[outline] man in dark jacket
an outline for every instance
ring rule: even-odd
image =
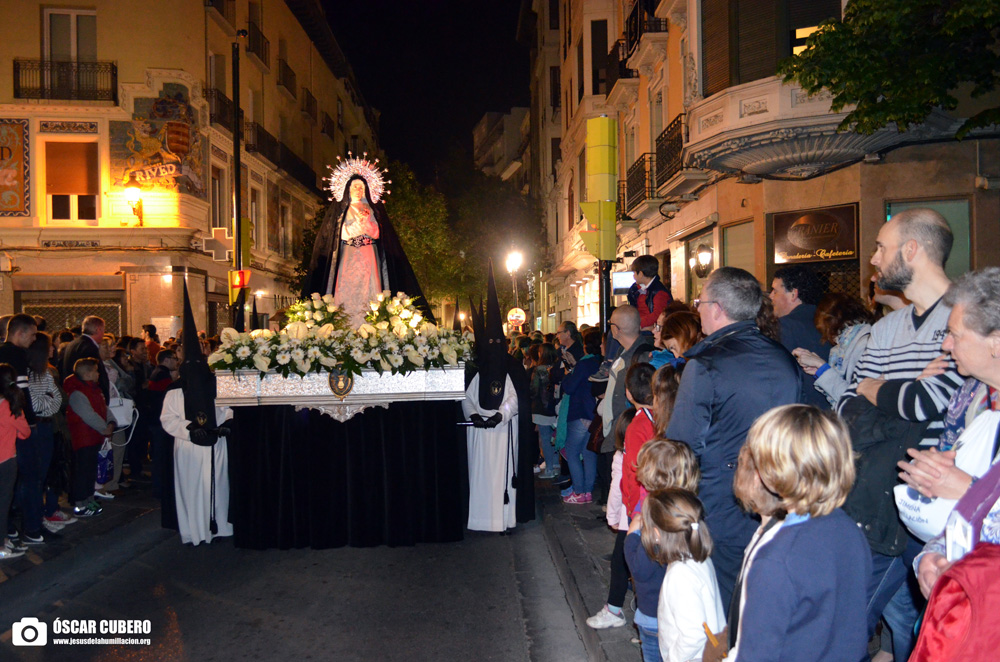
[[[22,390],[25,396],[24,413],[29,424],[34,426],[36,422],[35,415],[31,405],[31,399],[28,384],[28,361],[27,348],[34,342],[37,331],[37,326],[33,317],[25,314],[19,314],[8,317],[5,329],[5,340],[0,346],[0,363],[6,363],[12,366],[17,373],[17,384]]]
[[[73,369],[76,361],[82,358],[93,358],[98,361],[99,379],[99,385],[106,401],[110,398],[110,381],[105,367],[101,358],[99,348],[104,336],[105,328],[105,322],[102,318],[95,316],[89,316],[84,319],[82,327],[82,334],[71,342],[66,348],[61,365],[61,374],[64,379],[73,374]]]
[[[814,322],[817,306],[824,293],[825,285],[811,269],[802,265],[790,265],[778,269],[772,282],[771,298],[775,314],[779,319],[781,334],[781,343],[790,353],[799,348],[804,348],[818,355],[825,361],[829,359],[830,345],[822,340]],[[802,372],[806,402],[822,409],[830,409],[827,399],[814,387],[815,378]]]
[[[706,338],[686,352],[687,362],[678,391],[673,414],[665,436],[670,439],[686,442],[698,457],[702,474],[699,495],[706,509],[706,519],[715,543],[712,555],[723,605],[728,607],[743,557],[743,552],[758,524],[738,507],[732,489],[739,451],[754,420],[773,407],[802,401],[802,382],[798,365],[787,350],[761,333],[754,322],[765,295],[757,281],[748,271],[724,266],[710,276],[696,305]]]

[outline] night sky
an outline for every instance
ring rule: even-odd
[[[407,162],[424,181],[433,176],[436,164],[457,145],[471,153],[472,129],[486,111],[508,112],[511,107],[529,105],[528,48],[515,40],[520,0],[361,0],[353,2],[322,0],[332,30],[353,68],[362,94],[381,114],[380,143],[389,158]]]

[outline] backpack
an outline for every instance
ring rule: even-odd
[[[909,662],[963,662],[994,659],[1000,646],[1000,545],[980,543],[972,551],[949,568],[936,582],[929,600],[917,642]]]

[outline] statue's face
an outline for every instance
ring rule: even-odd
[[[350,188],[350,196],[352,202],[358,202],[365,201],[365,186],[363,181],[359,179],[351,181]]]

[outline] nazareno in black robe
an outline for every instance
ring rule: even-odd
[[[421,312],[424,318],[433,323],[435,319],[397,235],[390,221],[383,202],[372,203],[366,180],[358,174],[347,180],[342,201],[331,204],[317,233],[309,265],[309,272],[301,297],[306,300],[315,292],[325,295],[332,268],[334,276],[334,292],[336,287],[336,277],[342,253],[339,249],[343,222],[351,202],[349,190],[352,180],[358,179],[365,183],[365,196],[379,226],[379,237],[374,243],[380,268],[383,288],[395,294],[401,292],[414,299],[414,304]]]

